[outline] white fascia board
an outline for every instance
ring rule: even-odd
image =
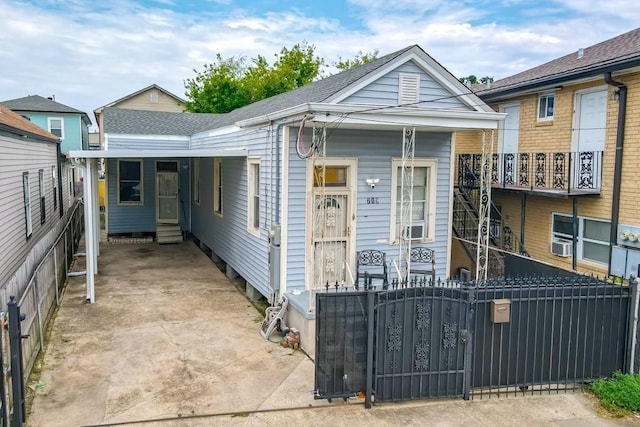
[[[207,137],[211,137],[222,136],[232,134],[238,132],[242,130],[241,128],[235,125],[231,125],[209,130],[203,131],[196,133],[191,136],[191,139],[194,140],[206,139]]]
[[[306,103],[264,115],[254,117],[254,118],[239,121],[235,124],[240,128],[244,128],[257,126],[283,119],[290,118],[293,116],[300,116],[312,112],[313,106],[323,106],[326,104],[320,103]]]
[[[137,134],[109,134],[110,137],[124,140],[151,141],[163,140],[166,141],[177,141],[182,142],[189,141],[190,137],[189,136],[175,135],[155,135],[143,134],[145,135]]]
[[[73,150],[69,152],[69,157],[76,159],[87,158],[192,158],[201,157],[205,158],[212,157],[247,157],[247,147],[231,147],[229,148],[207,149],[197,149],[191,150],[187,149],[145,150],[133,150],[129,149],[119,150]]]

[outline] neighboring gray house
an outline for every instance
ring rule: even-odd
[[[46,131],[0,103],[0,187],[0,198],[3,204],[0,213],[0,310],[6,310],[7,295],[15,295],[19,297],[34,269],[57,236],[57,228],[63,225],[65,214],[73,202],[72,189],[69,179],[71,169],[60,153],[60,145],[58,137]]]
[[[503,115],[493,111],[418,46],[412,46],[292,91],[220,115],[152,112],[104,108],[104,152],[72,152],[73,157],[84,158],[93,180],[97,157],[107,158],[108,204],[108,233],[154,233],[162,224],[171,223],[180,231],[189,233],[227,264],[227,274],[246,278],[248,293],[259,293],[273,300],[289,295],[288,323],[302,331],[303,346],[313,352],[315,293],[327,284],[353,284],[357,250],[376,249],[386,252],[391,275],[398,257],[403,225],[412,237],[411,243],[435,250],[437,276],[448,277],[451,234],[454,141],[453,132],[468,129],[496,129]],[[415,158],[404,166],[413,170],[413,209],[408,218],[400,218],[403,188],[403,150],[414,137]],[[93,296],[93,273],[97,265],[97,244],[89,238],[88,243],[88,294]],[[96,196],[90,192],[91,182],[84,182],[89,205],[96,206]],[[96,237],[96,222],[88,225],[87,235]]]

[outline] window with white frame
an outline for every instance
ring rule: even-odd
[[[545,93],[539,95],[538,102],[538,121],[552,120],[554,116],[555,98],[555,93]]]
[[[213,182],[214,188],[214,213],[222,217],[223,211],[223,175],[222,158],[214,158],[213,162],[214,176]]]
[[[29,172],[23,172],[23,192],[24,202],[25,218],[26,238],[30,237],[32,234],[32,227],[31,208],[30,193]]]
[[[64,122],[62,118],[48,118],[48,128],[49,132],[57,136],[62,139],[64,139]]]
[[[583,260],[605,264],[609,263],[609,252],[610,222],[598,219],[589,218],[578,216],[577,253],[577,258]],[[554,241],[564,241],[571,242],[573,239],[573,217],[569,215],[553,213],[552,230]]]
[[[130,204],[143,205],[143,165],[141,160],[118,160],[118,204]]]
[[[38,172],[39,184],[39,190],[40,212],[40,221],[43,225],[46,221],[46,205],[45,201],[44,182],[44,170],[40,168]]]
[[[259,233],[260,225],[260,158],[248,158],[248,210],[247,208],[248,215],[248,230],[255,233]]]
[[[194,202],[199,205],[200,203],[200,186],[201,182],[200,171],[200,158],[193,158],[193,186]]]
[[[429,241],[434,239],[435,223],[436,177],[437,165],[437,160],[422,158],[413,160],[413,187],[409,188],[411,171],[410,167],[406,168],[403,173],[402,162],[399,158],[392,161],[392,180],[391,197],[395,202],[391,208],[391,219],[390,242],[398,244],[401,238],[417,241]],[[412,209],[403,217],[403,192],[407,201],[410,194],[412,195]]]
[[[52,183],[53,209],[57,209],[58,192],[57,187],[58,189],[57,179],[56,166],[51,166],[51,173]]]

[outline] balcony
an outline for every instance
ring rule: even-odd
[[[602,164],[603,152],[593,151],[582,152],[544,152],[522,153],[496,153],[491,156],[491,180],[493,189],[499,189],[525,192],[541,196],[564,197],[582,195],[599,195],[602,183]],[[472,188],[479,186],[479,180],[482,154],[459,154],[458,159],[458,185],[463,187]]]

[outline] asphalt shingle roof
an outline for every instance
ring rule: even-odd
[[[225,114],[175,113],[120,109],[108,107],[104,109],[105,133],[149,134],[162,135],[190,135],[203,131],[234,124],[238,121],[265,115],[306,103],[322,102],[379,68],[410,50],[416,46],[409,46],[404,49],[381,57],[376,60],[322,79],[296,89],[258,101]]]
[[[640,28],[639,28],[583,49],[583,54],[581,58],[576,51],[546,63],[522,72],[493,82],[489,89],[479,90],[476,93],[483,98],[507,90],[515,89],[521,86],[528,86],[533,85],[537,82],[543,83],[552,78],[566,76],[567,81],[582,73],[608,66],[635,59],[640,59]]]
[[[218,127],[222,115],[212,114],[167,112],[150,111],[123,109],[115,107],[105,107],[103,113],[104,115],[105,133],[128,134],[173,135],[182,135],[187,136],[205,129],[212,129]]]
[[[59,113],[81,114],[90,125],[91,122],[88,115],[84,112],[41,96],[37,95],[30,95],[25,97],[4,101],[1,102],[13,111],[24,112],[36,112]]]
[[[0,103],[0,127],[13,133],[20,135],[25,134],[29,134],[32,136],[37,136],[49,140],[52,142],[59,143],[59,138],[45,130],[11,110],[7,106]]]

